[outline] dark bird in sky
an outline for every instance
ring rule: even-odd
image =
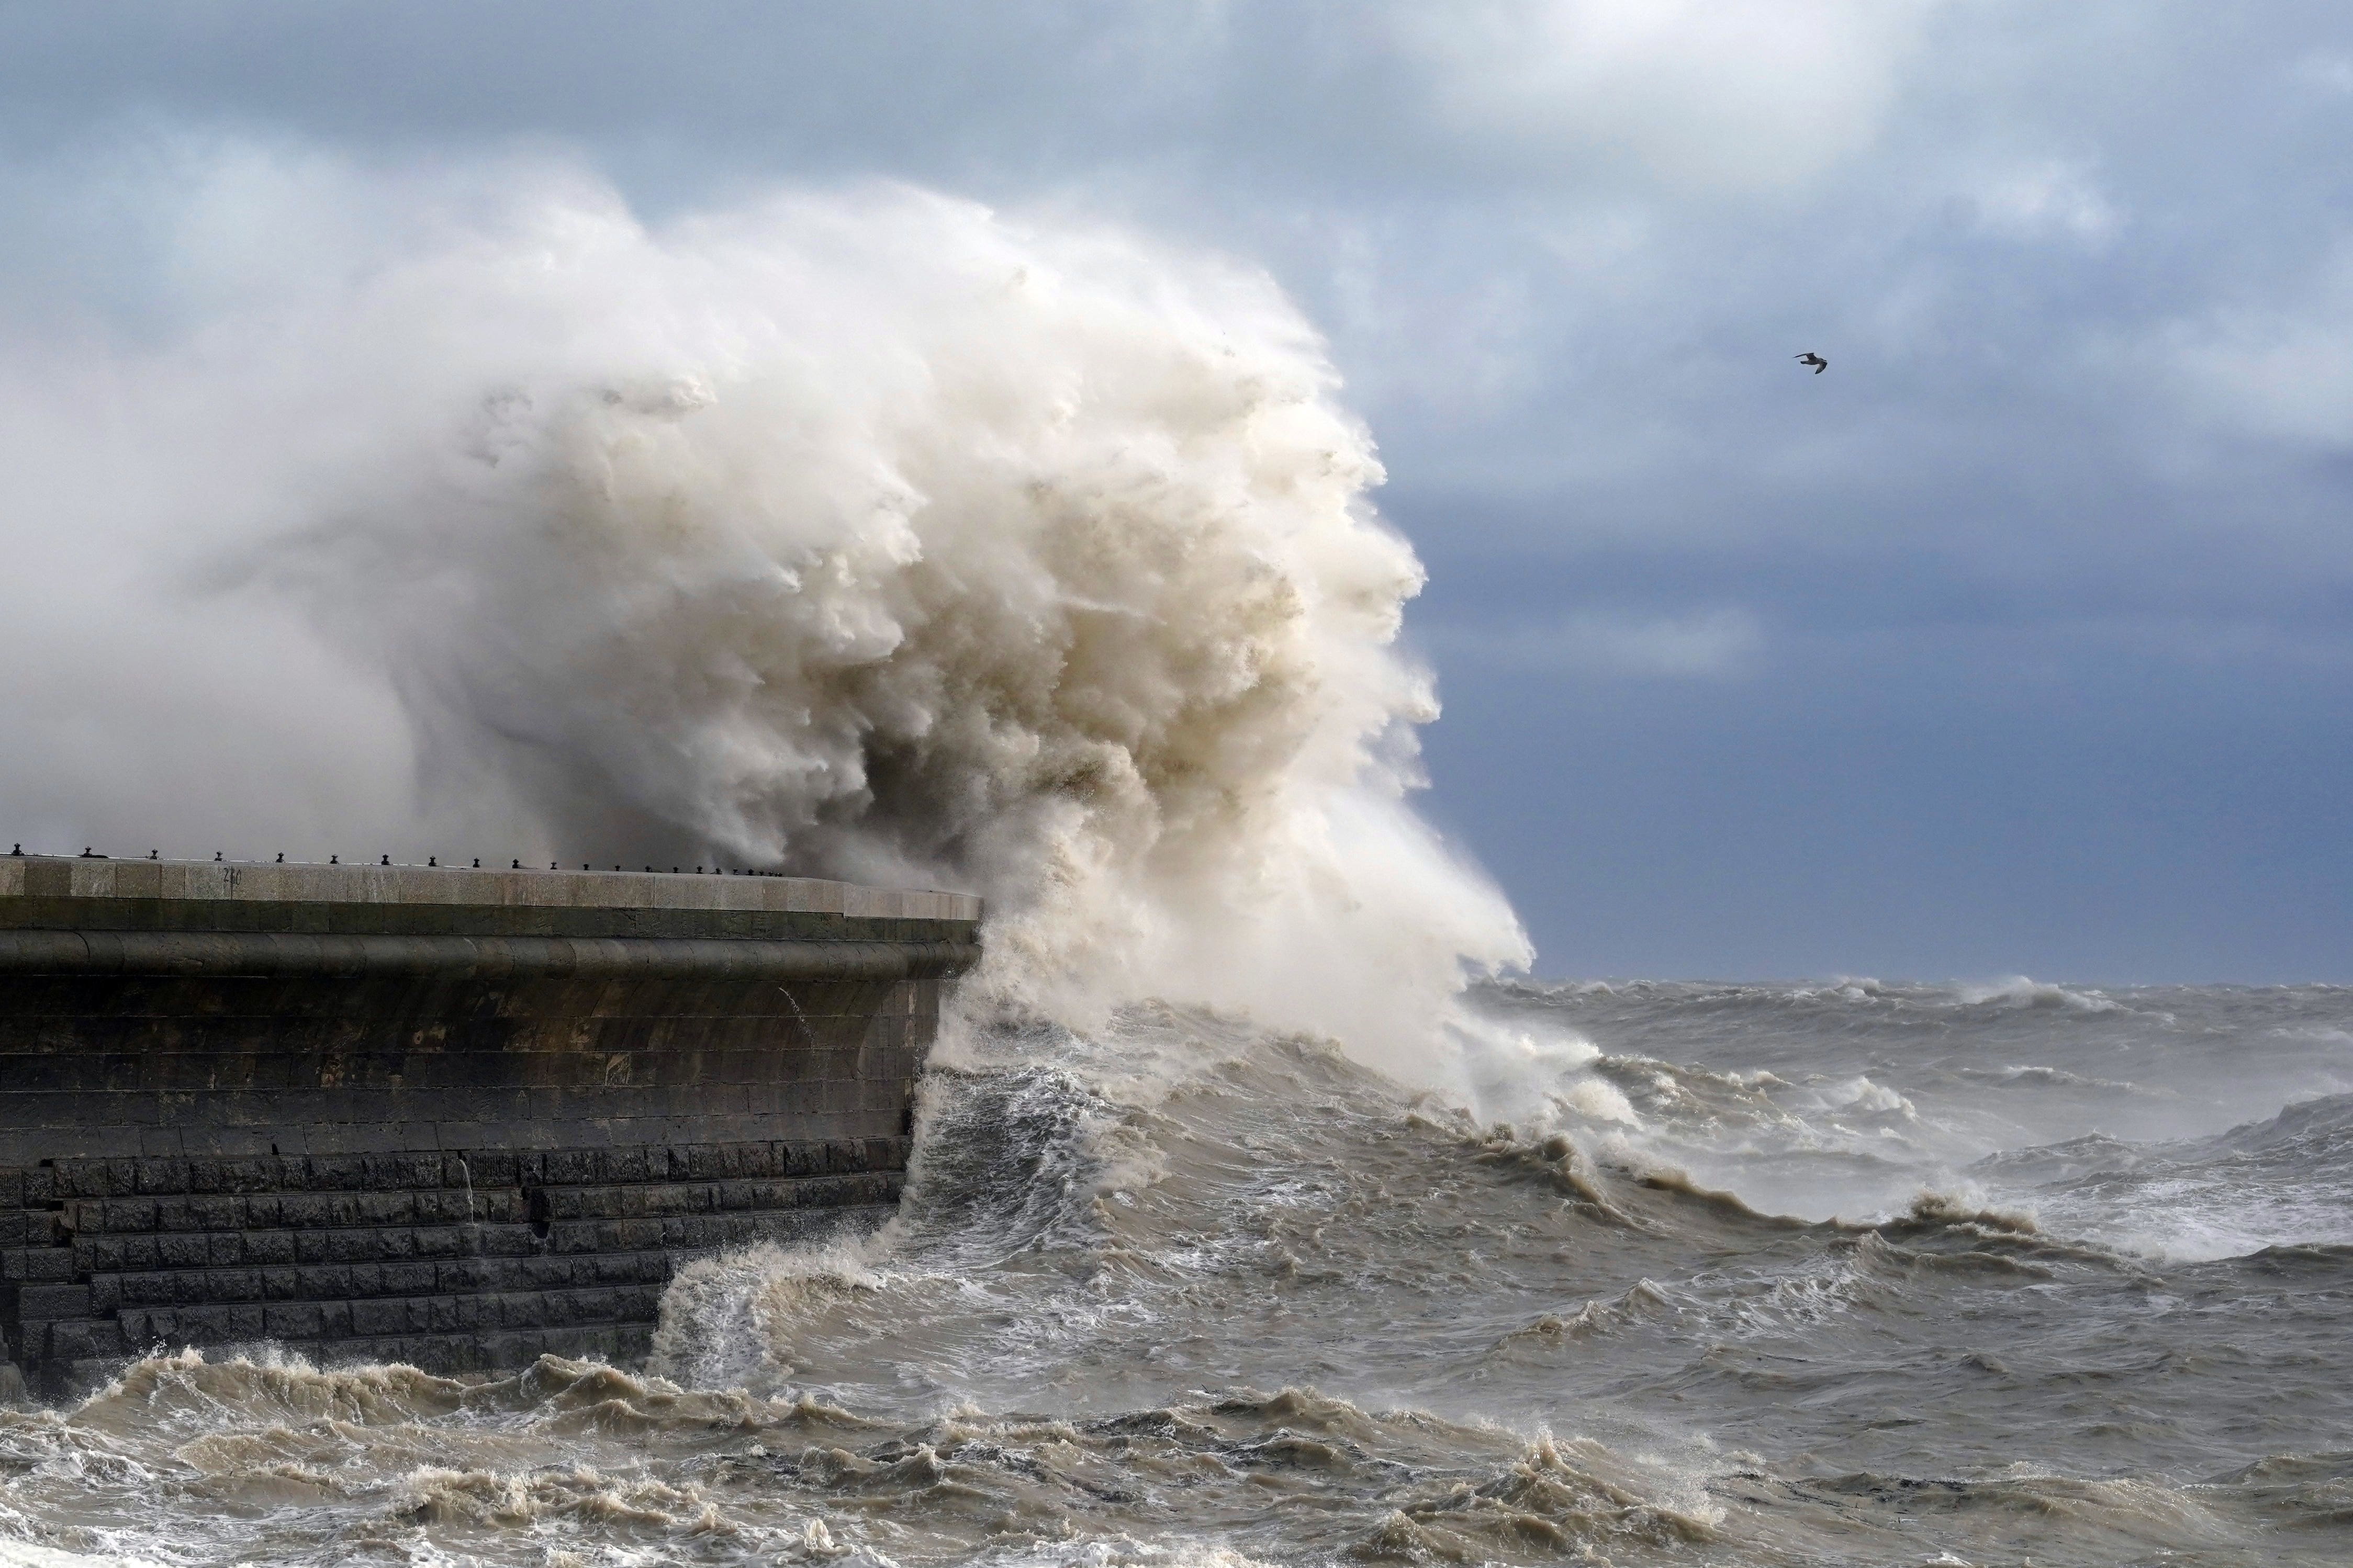
[[[1814,374],[1819,374],[1827,369],[1829,362],[1818,353],[1810,351],[1796,356],[1799,363],[1811,366]]]

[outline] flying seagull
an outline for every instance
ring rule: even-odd
[[[1819,374],[1827,369],[1829,362],[1818,353],[1810,351],[1794,357],[1800,363],[1811,366],[1814,374]]]

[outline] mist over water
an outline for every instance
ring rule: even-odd
[[[2329,988],[2096,990],[2042,983],[1544,985],[1496,977],[1531,956],[1507,904],[1412,814],[1415,729],[1436,713],[1430,679],[1395,643],[1420,568],[1369,504],[1380,468],[1306,321],[1257,273],[1082,224],[1015,221],[914,190],[787,194],[654,227],[575,173],[520,165],[417,182],[232,158],[190,181],[184,318],[149,333],[46,338],[6,387],[19,465],[59,521],[38,548],[83,570],[0,632],[12,716],[48,749],[0,761],[0,781],[65,847],[169,832],[309,835],[238,852],[440,854],[762,868],[984,891],[989,953],[933,1065],[904,1212],[862,1245],[701,1258],[673,1285],[650,1367],[556,1361],[488,1382],[165,1346],[79,1404],[0,1413],[0,1562],[567,1563],[2341,1563],[2353,1549],[2353,994]],[[85,704],[178,716],[90,743],[41,668]]]

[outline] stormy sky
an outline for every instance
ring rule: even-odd
[[[2147,0],[1493,0],[1164,5],[214,4],[0,6],[0,322],[15,343],[97,322],[112,335],[168,334],[194,289],[170,193],[187,170],[327,162],[402,173],[514,155],[580,160],[658,220],[782,182],[902,178],[1022,212],[1085,214],[1264,266],[1318,322],[1389,470],[1380,503],[1430,569],[1409,636],[1439,671],[1446,714],[1427,736],[1430,814],[1503,881],[1553,974],[2353,981],[2353,14],[2340,5]],[[24,562],[48,499],[17,488],[0,523]]]

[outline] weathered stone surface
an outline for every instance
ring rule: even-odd
[[[906,1163],[914,1084],[936,1028],[942,986],[976,958],[977,900],[770,878],[119,862],[0,857],[0,1331],[16,1367],[51,1391],[152,1346],[279,1341],[332,1355],[393,1356],[442,1371],[494,1370],[540,1352],[642,1354],[663,1287],[683,1257],[723,1247],[878,1223],[896,1202]]]

